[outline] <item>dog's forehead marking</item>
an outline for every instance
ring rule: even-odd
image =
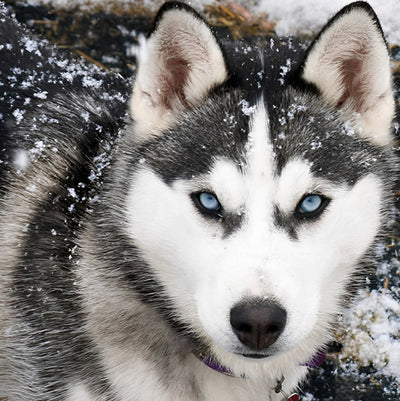
[[[274,151],[270,139],[268,114],[263,101],[260,101],[255,108],[250,120],[248,141],[246,145],[246,161],[245,172],[247,184],[248,198],[247,210],[255,213],[259,216],[263,215],[267,212],[268,206],[268,199],[272,201],[274,182]]]
[[[247,211],[246,214],[255,212],[259,216],[264,215],[268,199],[272,199],[274,182],[273,181],[274,157],[273,147],[270,141],[269,134],[269,121],[267,112],[263,102],[259,102],[256,106],[246,109],[245,113],[251,113],[250,117],[248,138],[244,150],[244,160],[240,167],[231,160],[223,158],[216,160],[210,176],[210,181],[211,187],[215,189],[220,200],[230,212],[236,212],[244,207]]]
[[[246,145],[247,171],[252,178],[260,177],[260,176],[264,177],[267,173],[272,171],[273,163],[273,148],[270,141],[269,130],[269,120],[266,108],[263,102],[259,102],[255,108],[251,116],[248,139]]]

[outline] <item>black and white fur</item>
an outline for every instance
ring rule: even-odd
[[[88,76],[77,72],[48,45],[38,43],[35,51],[27,33],[7,17],[2,17],[0,55],[4,117],[1,136],[0,215],[0,396],[10,401],[55,400],[76,401],[283,400],[307,374],[305,363],[328,342],[345,299],[362,273],[369,250],[388,225],[392,203],[393,176],[398,169],[391,134],[394,106],[388,51],[378,19],[367,3],[357,2],[345,7],[325,27],[308,49],[291,39],[220,44],[207,24],[187,5],[167,2],[157,14],[153,31],[140,53],[139,68],[129,101],[129,119],[123,115],[127,85],[118,77],[102,76],[87,86]],[[42,71],[29,87],[11,70],[19,67]],[[233,374],[223,375],[200,362],[200,354],[213,359]],[[307,196],[316,196],[322,205],[310,212],[302,207]],[[218,202],[216,210],[203,205],[201,193]],[[283,377],[282,392],[274,391]]]

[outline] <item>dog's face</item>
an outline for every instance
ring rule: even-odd
[[[388,162],[385,147],[390,141],[389,127],[393,114],[393,101],[390,89],[390,73],[385,60],[380,67],[370,61],[386,52],[384,41],[370,10],[360,6],[348,9],[331,22],[310,49],[299,73],[298,81],[313,85],[315,90],[306,90],[285,84],[272,94],[266,86],[255,94],[234,85],[224,84],[229,74],[218,45],[206,25],[187,8],[166,7],[160,13],[155,31],[150,38],[146,56],[140,67],[132,101],[132,113],[140,140],[135,151],[137,166],[129,187],[126,204],[126,231],[155,275],[178,316],[219,360],[235,370],[235,363],[289,353],[294,362],[303,363],[327,340],[329,330],[355,269],[373,242],[382,224],[383,194],[386,184],[381,172]],[[349,71],[345,67],[361,48],[356,26],[376,44],[374,51],[365,51]],[[345,49],[339,48],[337,35],[350,27],[357,39]],[[354,67],[365,78],[383,74],[379,88],[359,81]],[[370,122],[371,106],[381,111],[379,121]],[[150,77],[145,66],[159,60]],[[326,69],[326,83],[319,75]],[[149,112],[156,117],[147,123]],[[169,41],[170,47],[164,46],[166,37]]]

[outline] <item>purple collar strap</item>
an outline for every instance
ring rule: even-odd
[[[201,360],[205,365],[217,372],[231,376],[235,376],[230,370],[213,359],[213,358],[205,356],[202,354],[195,354],[197,358]],[[309,361],[301,365],[306,367],[313,368],[317,368],[322,365],[326,358],[327,353],[324,349],[320,349]],[[242,378],[246,378],[243,375]]]
[[[194,355],[200,360],[207,366],[215,371],[232,377],[237,377],[229,369],[215,361],[213,358],[205,356],[202,353]],[[326,358],[326,352],[324,349],[320,349],[309,361],[301,365],[307,367],[312,368],[316,368],[322,365]],[[291,395],[287,395],[282,389],[282,384],[285,379],[282,375],[282,378],[276,382],[277,384],[274,390],[276,393],[280,393],[289,401],[299,401],[299,396],[296,392]],[[245,378],[245,376],[240,376],[241,378]]]
[[[207,366],[217,372],[230,376],[234,377],[233,373],[228,369],[224,366],[219,364],[213,359],[210,357],[203,357],[201,355],[199,359]]]
[[[315,355],[307,362],[301,365],[303,366],[311,368],[317,368],[323,364],[323,363],[326,359],[327,354],[325,350],[323,349],[319,349]]]

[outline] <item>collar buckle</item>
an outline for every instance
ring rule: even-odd
[[[283,391],[282,387],[283,381],[284,383],[285,378],[283,375],[280,380],[277,380],[277,384],[274,390],[276,394],[282,394],[287,400],[288,401],[298,401],[300,400],[299,395],[298,393],[294,393],[290,395],[288,395]]]

